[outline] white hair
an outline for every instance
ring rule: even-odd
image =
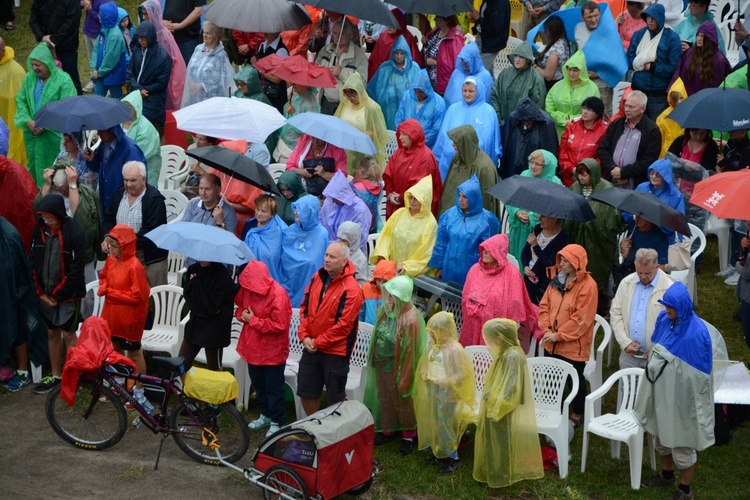
[[[147,179],[147,171],[146,166],[143,162],[137,161],[129,161],[124,164],[122,170],[122,175],[124,176],[127,169],[134,166],[138,168],[139,173],[143,179]]]
[[[646,266],[651,265],[658,265],[658,253],[655,249],[647,248],[641,248],[637,250],[635,258],[635,263]]]
[[[55,186],[59,188],[67,184],[68,183],[67,178],[67,174],[65,169],[57,169],[53,175],[52,181]]]
[[[337,244],[341,249],[343,258],[345,260],[349,259],[351,252],[349,246],[340,241],[336,241],[336,242],[331,243],[331,245]]]
[[[635,90],[629,94],[627,98],[634,97],[635,97],[639,99],[642,107],[646,107],[647,105],[648,98],[644,92],[637,90]]]

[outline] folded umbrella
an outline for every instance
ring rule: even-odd
[[[707,178],[696,183],[689,202],[712,213],[720,218],[750,220],[750,204],[745,197],[750,190],[750,169],[743,169],[738,171],[724,172]]]
[[[229,175],[234,179],[248,183],[261,189],[281,196],[281,193],[268,170],[260,164],[245,155],[220,146],[208,146],[185,151],[187,155],[196,159],[203,163]]]
[[[342,14],[351,15],[360,19],[383,25],[397,29],[400,29],[398,22],[390,11],[381,0],[295,0],[299,3]]]
[[[432,14],[443,17],[473,11],[473,4],[471,0],[389,0],[390,4],[397,6],[409,13],[428,14]]]
[[[538,213],[541,215],[560,219],[584,222],[595,218],[595,215],[584,197],[563,186],[544,179],[515,175],[501,181],[486,191],[507,205]]]
[[[184,222],[180,221],[169,224],[164,224],[145,234],[157,247],[184,255],[197,261],[217,262],[225,264],[242,265],[256,258],[247,245],[231,232],[216,227],[194,222]]]
[[[290,30],[296,30],[312,22],[310,16],[305,9],[294,3],[277,0],[214,0],[204,8],[204,18],[220,27],[233,29],[245,32],[280,32]]]
[[[35,122],[37,127],[53,130],[65,133],[86,130],[105,130],[121,123],[133,120],[132,109],[120,100],[93,95],[71,96],[45,105],[36,113]]]
[[[304,133],[343,149],[355,151],[365,154],[375,154],[377,149],[369,136],[340,118],[319,113],[306,112],[295,115],[286,122]]]
[[[750,128],[750,92],[744,89],[718,87],[720,88],[706,88],[690,96],[682,102],[669,114],[668,118],[676,122],[684,128],[694,128],[714,130],[721,132]]]
[[[676,231],[687,236],[692,236],[685,215],[664,203],[650,192],[636,191],[612,187],[592,194],[591,198],[614,207],[624,212],[630,213],[662,227]]]
[[[329,68],[319,66],[312,62],[308,62],[306,58],[298,55],[294,55],[289,57],[281,57],[276,54],[272,54],[256,61],[253,65],[258,70],[279,78],[286,82],[293,83],[310,87],[327,88],[332,88],[336,86],[336,81]]]

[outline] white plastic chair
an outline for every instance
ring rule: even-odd
[[[509,263],[516,267],[519,271],[520,272],[522,272],[520,263],[518,261],[512,254],[508,253],[507,255],[507,259]]]
[[[349,371],[346,386],[346,395],[349,400],[356,400],[360,402],[364,401],[366,374],[366,367],[373,327],[373,325],[364,322],[360,322],[357,338],[351,354],[349,365]]]
[[[181,220],[189,201],[185,195],[178,191],[169,189],[161,189],[160,192],[165,198],[165,203],[167,215],[167,223],[173,223]]]
[[[586,397],[585,408],[581,466],[581,472],[585,472],[586,466],[589,437],[590,433],[610,439],[612,458],[619,459],[621,442],[627,443],[629,448],[631,487],[636,490],[640,488],[644,438],[644,429],[636,421],[632,414],[637,394],[637,390],[643,382],[644,370],[640,368],[628,368],[613,373],[597,390],[593,391]],[[597,404],[601,405],[601,400],[614,384],[619,382],[620,395],[616,414],[608,413],[594,418],[594,409]],[[655,470],[655,455],[652,437],[650,439],[650,447],[651,469]]]
[[[178,146],[170,145],[163,145],[161,149],[162,164],[156,187],[159,189],[169,189],[176,190],[187,178],[189,174],[189,164],[185,150]]]
[[[390,158],[393,154],[398,148],[398,143],[397,136],[395,131],[387,130],[389,141],[385,146],[385,165],[380,165],[380,168],[384,171],[388,163]]]
[[[387,201],[383,191],[381,193],[380,198],[378,206],[378,213],[381,223],[381,232],[386,222],[386,205]]]
[[[476,40],[475,36],[469,33],[465,33],[467,34],[464,34],[464,41],[465,45],[468,45],[476,42]]]
[[[693,245],[697,238],[699,244],[698,248],[691,253],[690,266],[687,270],[677,271],[672,271],[670,274],[674,279],[680,281],[686,285],[694,305],[698,305],[697,288],[695,273],[695,265],[696,259],[704,252],[706,245],[706,238],[703,232],[695,225],[689,223],[688,225],[691,231],[691,240]]]
[[[407,29],[415,38],[417,42],[418,47],[421,53],[421,51],[423,46],[422,41],[422,39],[423,35],[419,29],[413,26],[409,25],[407,25]]]
[[[368,252],[367,254],[368,258],[374,253],[376,245],[381,233],[374,233],[368,235],[367,240],[367,246]],[[371,277],[374,271],[375,265],[369,263],[368,259],[369,274]]]
[[[592,392],[602,386],[602,370],[604,351],[611,342],[612,333],[610,325],[604,318],[597,314],[595,317],[595,323],[593,329],[590,356],[584,368],[584,377],[589,383]],[[596,347],[596,334],[600,328],[604,334],[600,344]],[[595,408],[597,416],[601,414],[601,399],[596,402]]]
[[[545,357],[533,357],[527,359],[534,401],[538,432],[551,438],[558,453],[559,474],[562,479],[568,476],[569,438],[569,406],[579,390],[578,376],[573,366],[566,362],[558,359]],[[572,390],[563,401],[563,395],[568,377],[572,380]]]
[[[471,358],[475,373],[476,401],[477,405],[476,410],[478,415],[484,389],[485,377],[493,361],[493,359],[486,346],[478,346],[469,346],[464,348]]]
[[[297,308],[293,308],[289,334],[290,342],[290,353],[286,363],[284,374],[286,386],[287,384],[292,391],[295,404],[295,411],[297,419],[305,418],[306,414],[296,393],[297,387],[297,378],[299,366],[299,362],[304,348],[298,336],[298,330],[300,322],[300,310]]]
[[[180,287],[182,286],[182,275],[186,272],[185,263],[186,258],[184,255],[171,251],[168,253],[168,284]]]
[[[493,79],[496,79],[502,70],[512,66],[512,65],[508,57],[522,42],[522,40],[509,36],[506,47],[498,52],[493,63],[492,71]]]
[[[278,182],[280,177],[286,169],[286,165],[281,163],[273,163],[268,165],[268,170],[272,177],[274,181],[274,183]]]
[[[627,87],[631,86],[631,82],[621,81],[615,86],[613,90],[612,105],[612,114],[616,113],[619,109],[620,102],[625,91]]]
[[[731,255],[730,236],[730,232],[732,228],[732,221],[729,219],[719,219],[713,214],[709,214],[709,217],[705,233],[706,235],[713,234],[717,236],[718,247],[719,271],[723,271],[729,264]]]
[[[93,306],[91,316],[100,316],[104,305],[105,297],[97,294],[99,287],[99,281],[93,281],[86,284],[86,296],[89,292],[93,292]],[[82,323],[79,325],[76,333],[77,337],[80,336],[81,332]]]
[[[239,394],[237,400],[237,404],[246,408],[249,401],[251,383],[246,363],[237,352],[237,346],[243,326],[243,324],[233,316],[231,327],[231,336],[230,345],[223,348],[221,363],[222,369],[227,368],[231,368],[238,383]],[[204,349],[200,351],[194,360],[205,365],[207,361]]]
[[[185,306],[185,301],[182,288],[171,285],[162,285],[151,288],[150,295],[154,302],[154,319],[152,329],[144,331],[141,343],[143,350],[161,352],[168,352],[172,357],[177,356],[183,339],[185,326],[189,318],[189,313],[182,319],[182,313]]]

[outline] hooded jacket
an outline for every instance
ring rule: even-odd
[[[90,65],[92,71],[96,70],[104,85],[109,86],[120,86],[127,80],[127,49],[125,39],[118,22],[119,16],[117,5],[113,2],[102,4],[99,10],[101,22],[100,33],[94,44]]]
[[[373,270],[372,277],[369,282],[362,286],[364,302],[359,316],[359,320],[374,325],[377,317],[377,312],[382,302],[382,289],[376,285],[375,281],[380,278],[386,282],[396,276],[396,263],[389,260],[380,260]]]
[[[456,61],[459,54],[465,46],[463,35],[460,27],[454,25],[440,43],[437,58],[437,81],[434,89],[437,94],[444,96],[449,81],[456,66]],[[437,34],[440,29],[436,27],[430,31],[425,35],[428,40]],[[446,102],[446,109],[449,105]]]
[[[146,157],[148,170],[148,178],[152,184],[157,184],[162,166],[161,147],[161,143],[159,133],[149,120],[143,114],[143,97],[139,91],[133,91],[123,98],[122,101],[132,106],[134,115],[134,120],[126,132],[127,137],[131,138],[138,146]]]
[[[276,214],[263,228],[256,225],[248,230],[243,241],[253,253],[258,261],[263,262],[267,267],[267,271],[273,280],[281,281],[281,254],[280,250],[281,246],[283,231],[289,226]],[[294,223],[294,216],[292,211],[292,223]]]
[[[572,119],[581,116],[581,104],[587,97],[600,97],[598,86],[589,79],[585,56],[582,51],[578,51],[563,65],[563,79],[553,85],[546,97],[546,110],[555,122],[558,136],[562,135],[568,119]],[[572,88],[568,68],[579,68],[581,83]]]
[[[432,201],[429,207],[433,214],[437,214],[441,194],[443,188],[436,159],[432,152],[425,144],[425,136],[421,126],[415,119],[408,119],[399,125],[396,132],[398,147],[390,158],[382,177],[384,182],[386,196],[395,193],[399,195],[399,205],[395,205],[389,201],[386,202],[386,220],[390,218],[396,210],[404,206],[404,193],[424,177],[432,175]],[[408,149],[402,144],[400,136],[403,132],[411,139],[412,143]]]
[[[139,91],[145,90],[149,93],[143,100],[143,114],[151,123],[164,124],[166,119],[166,100],[169,93],[175,94],[178,89],[178,84],[171,79],[172,72],[179,74],[182,68],[184,79],[184,65],[175,72],[173,68],[173,62],[169,55],[158,43],[154,25],[149,21],[142,21],[136,29],[132,54],[128,67],[128,82],[130,89]],[[148,39],[148,47],[143,50],[138,43],[139,36]],[[183,80],[180,85],[185,85]]]
[[[517,107],[523,98],[529,97],[540,108],[544,108],[546,95],[546,86],[543,78],[539,72],[533,67],[534,57],[530,44],[526,40],[507,56],[511,66],[501,71],[493,85],[491,95],[491,104],[497,113],[499,124],[503,125],[508,117]],[[521,70],[516,69],[514,65],[515,56],[521,56],[529,62],[528,66]]]
[[[685,215],[685,202],[682,193],[674,186],[672,162],[669,159],[665,158],[656,161],[648,167],[647,176],[650,179],[651,172],[655,171],[660,174],[663,179],[663,184],[661,188],[657,189],[652,185],[650,180],[644,182],[635,187],[637,191],[649,192],[658,198],[663,202],[681,213]],[[674,243],[675,230],[660,227],[667,237],[669,244]]]
[[[284,364],[289,354],[289,331],[292,314],[290,299],[284,288],[271,278],[265,265],[259,261],[251,261],[240,275],[239,280],[240,288],[235,298],[236,309],[235,316],[242,323],[242,312],[249,307],[253,311],[253,315],[248,322],[243,324],[242,331],[237,346],[237,352],[248,364],[258,366],[276,366]]]
[[[538,149],[545,149],[557,157],[558,151],[558,139],[555,125],[549,114],[543,110],[530,98],[524,97],[519,103],[517,108],[508,117],[502,130],[503,144],[503,154],[500,173],[501,178],[506,178],[522,172],[527,168],[529,154]],[[531,126],[525,127],[525,121],[532,121]]]
[[[362,239],[362,234],[361,227],[354,222],[346,221],[339,226],[337,233],[338,240],[345,240],[348,244],[350,255],[349,260],[355,265],[355,277],[361,286],[367,283],[369,279],[369,270],[367,258],[360,247],[361,241],[367,242],[366,238]]]
[[[368,84],[367,89],[368,93],[373,100],[379,104],[383,113],[386,125],[389,130],[395,129],[395,120],[399,105],[404,95],[409,92],[413,83],[417,80],[420,70],[419,65],[413,61],[410,49],[403,35],[399,37],[392,46],[389,60],[381,64],[379,68]],[[394,60],[395,51],[402,51],[405,55],[404,70],[398,68]]]
[[[479,244],[499,232],[500,226],[498,218],[491,212],[482,208],[482,188],[476,175],[473,176],[455,189],[455,205],[440,216],[436,243],[430,260],[429,267],[442,271],[442,280],[463,284],[470,267],[475,263],[479,255]],[[469,205],[468,211],[461,210],[459,202],[459,192],[467,198]]]
[[[551,331],[557,336],[557,342],[543,342],[542,344],[547,351],[573,361],[585,361],[589,359],[598,299],[598,291],[596,283],[587,270],[588,259],[586,251],[581,245],[569,244],[558,253],[556,266],[547,269],[549,277],[559,277],[561,257],[565,257],[576,270],[576,278],[563,286],[554,278],[549,285],[539,305],[539,327],[542,332]]]
[[[63,51],[77,51],[82,10],[79,0],[56,0],[46,1],[34,0],[31,6],[29,23],[37,42],[41,42],[44,36],[50,35],[50,40],[57,49]]]
[[[598,148],[609,124],[602,117],[596,120],[590,129],[585,126],[582,118],[578,117],[566,126],[561,139],[559,155],[559,166],[562,177],[562,184],[569,188],[575,181],[575,170],[578,164],[587,159],[598,161]]]
[[[26,153],[23,141],[23,131],[14,122],[16,111],[16,101],[15,97],[21,90],[26,73],[22,66],[14,59],[15,55],[13,48],[6,46],[4,54],[0,61],[0,116],[6,124],[10,132],[8,147],[7,158],[22,164],[27,165]]]
[[[667,116],[675,109],[675,102],[669,96],[674,92],[678,92],[683,100],[687,98],[687,93],[681,78],[677,78],[670,86],[668,91],[668,107],[656,118],[656,123],[660,131],[662,140],[661,147],[660,158],[664,157],[675,139],[684,136],[684,130],[681,126]]]
[[[283,186],[292,192],[292,197],[288,199],[285,196],[273,195],[276,199],[278,204],[277,215],[283,220],[285,224],[290,225],[294,224],[295,220],[292,208],[292,203],[296,201],[306,193],[300,176],[292,171],[284,171],[279,178],[276,184],[280,192]]]
[[[319,217],[322,224],[326,229],[328,233],[329,242],[338,241],[338,231],[341,224],[347,221],[352,221],[360,227],[363,234],[369,234],[372,215],[364,201],[355,194],[344,175],[340,172],[336,172],[322,193],[326,198],[320,211]],[[356,244],[360,248],[364,248],[366,244],[366,238]],[[342,204],[335,203],[335,199]]]
[[[671,79],[682,55],[680,35],[671,29],[665,29],[665,10],[663,5],[655,3],[646,8],[640,15],[645,21],[647,16],[652,16],[656,21],[659,28],[657,32],[652,32],[646,27],[636,31],[631,40],[627,53],[628,67],[632,70],[638,47],[643,37],[647,36],[652,39],[662,32],[661,38],[658,45],[655,59],[648,70],[635,71],[632,78],[632,88],[656,95],[665,95]]]
[[[234,311],[235,285],[231,274],[224,264],[214,262],[205,267],[197,262],[188,267],[183,292],[186,304],[190,311],[190,317],[185,327],[184,340],[195,346],[220,349],[229,346],[231,341],[232,316]]]
[[[424,62],[419,47],[418,42],[412,33],[408,31],[406,20],[405,16],[400,9],[392,9],[391,11],[401,27],[392,33],[387,29],[381,32],[376,42],[368,59],[368,81],[371,81],[380,67],[392,57],[392,47],[399,38],[403,37],[405,42],[408,46],[408,52],[411,56],[411,60],[421,68],[424,68]]]
[[[457,58],[454,69],[443,95],[446,107],[450,107],[453,103],[463,102],[462,87],[465,81],[469,77],[473,77],[484,85],[485,92],[481,100],[489,104],[492,103],[490,94],[493,84],[493,80],[492,76],[484,66],[478,46],[475,42],[464,46]],[[465,63],[468,68],[468,73],[464,65]]]
[[[43,185],[43,170],[52,165],[60,150],[61,133],[47,128],[39,135],[33,135],[26,122],[35,120],[36,113],[45,105],[78,94],[69,75],[56,66],[52,54],[46,44],[42,43],[34,48],[27,59],[27,73],[23,80],[20,90],[15,97],[16,109],[14,123],[17,128],[23,131],[27,160],[26,166],[31,173],[38,187]],[[32,68],[32,60],[37,60],[46,66],[50,72],[50,76],[41,89],[41,97],[37,105],[35,97],[35,89],[39,80]]]
[[[417,75],[409,91],[404,93],[396,113],[395,122],[396,128],[406,120],[411,118],[418,120],[425,134],[425,143],[430,148],[434,147],[446,109],[444,99],[433,90],[427,71],[423,69]],[[421,90],[427,97],[423,102],[419,103],[415,90]]]
[[[716,25],[713,21],[704,21],[698,29],[696,33],[704,35],[704,48],[707,41],[713,44],[714,48],[713,61],[711,80],[707,81],[702,80],[700,66],[696,67],[692,73],[690,71],[690,61],[694,54],[702,49],[694,45],[683,53],[677,66],[670,82],[670,86],[674,83],[677,78],[681,78],[683,82],[688,96],[692,95],[705,88],[717,88],[732,71],[732,67],[725,55],[716,49],[725,47],[719,45],[718,33]]]

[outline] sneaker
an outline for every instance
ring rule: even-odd
[[[731,286],[736,286],[738,283],[739,278],[739,274],[735,272],[735,273],[729,276],[724,282],[724,284]]]
[[[686,493],[680,489],[678,488],[677,488],[674,493],[672,497],[673,500],[693,500],[694,497],[692,491],[692,489],[690,493]]]
[[[403,439],[398,451],[401,456],[405,456],[409,455],[413,451],[416,446],[415,440],[413,439],[409,440]]]
[[[424,460],[424,464],[428,466],[433,466],[440,465],[444,463],[444,459],[440,459],[434,456],[431,457]]]
[[[374,442],[374,446],[380,446],[396,439],[397,435],[387,435],[381,432],[375,434]]]
[[[46,377],[42,379],[41,383],[36,386],[32,391],[36,394],[46,394],[50,392],[57,386],[61,384],[61,378],[58,378],[51,374]]]
[[[12,378],[6,383],[6,387],[12,392],[16,392],[26,385],[30,384],[31,380],[28,372],[24,373],[20,371],[16,371]]]
[[[262,429],[271,425],[271,419],[261,414],[258,419],[253,421],[248,424],[248,428],[253,431]]]
[[[642,485],[646,487],[652,488],[656,488],[668,486],[673,486],[675,483],[675,478],[674,476],[670,479],[665,478],[661,473],[646,480],[642,481]]]
[[[726,266],[726,267],[716,274],[716,276],[721,277],[725,277],[725,278],[731,275],[735,272],[735,267],[733,266]]]
[[[84,93],[92,93],[94,90],[95,89],[95,85],[93,81],[90,81],[87,85],[82,88],[84,89],[82,89]]]
[[[462,464],[460,459],[446,458],[444,465],[440,468],[439,473],[442,474],[451,474],[460,468]]]
[[[271,422],[271,423],[268,430],[264,436],[269,437],[279,431],[279,430],[281,426],[275,422]]]

